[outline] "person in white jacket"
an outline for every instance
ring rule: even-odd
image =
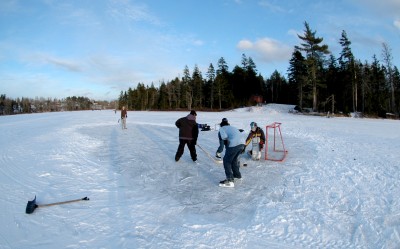
[[[242,177],[238,167],[240,167],[238,159],[239,155],[244,151],[245,145],[245,138],[242,134],[238,129],[234,127],[229,125],[228,121],[223,121],[220,125],[221,127],[219,131],[219,135],[224,142],[226,149],[225,154],[223,158],[223,162],[226,178],[226,179],[220,182],[218,186],[225,187],[234,187],[234,179],[241,179]]]

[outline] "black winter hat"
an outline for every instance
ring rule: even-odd
[[[231,125],[227,122],[229,121],[225,118],[223,118],[221,124],[220,122],[220,127],[226,126],[227,125]]]
[[[196,116],[197,116],[197,113],[193,110],[191,110],[190,114]]]

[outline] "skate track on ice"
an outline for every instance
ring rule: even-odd
[[[0,117],[1,147],[0,162],[0,205],[1,211],[0,248],[305,248],[397,248],[400,243],[400,165],[400,146],[399,121],[374,119],[330,118],[289,114],[288,110],[294,106],[270,105],[262,107],[244,108],[222,113],[198,112],[198,123],[208,123],[213,129],[225,116],[231,124],[248,132],[250,122],[255,121],[265,129],[265,125],[275,122],[280,122],[286,148],[289,152],[285,162],[248,161],[248,167],[240,168],[244,179],[232,189],[218,188],[218,182],[224,179],[223,166],[210,160],[202,150],[197,149],[200,166],[192,163],[187,149],[179,162],[173,161],[178,144],[178,130],[173,123],[189,112],[128,112],[127,130],[122,130],[118,123],[119,115],[110,110],[4,116]],[[38,203],[49,203],[88,196],[91,201],[36,209],[32,215],[25,214],[26,203],[36,195]],[[218,146],[217,130],[200,132],[198,143],[213,156]]]

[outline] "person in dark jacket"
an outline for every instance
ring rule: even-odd
[[[188,148],[192,159],[195,163],[197,160],[197,155],[195,145],[197,144],[197,140],[199,131],[198,130],[198,126],[196,120],[197,113],[193,110],[192,110],[189,115],[186,116],[179,119],[175,122],[176,127],[179,128],[179,144],[175,157],[175,161],[179,161],[184,152],[184,148],[186,144]]]
[[[253,139],[257,139],[258,143],[258,153],[257,155],[253,155],[252,150],[251,150],[248,152],[254,161],[255,160],[260,160],[261,156],[261,152],[264,146],[265,142],[265,135],[262,129],[259,127],[258,126],[256,122],[251,122],[250,127],[252,128],[251,129],[247,138],[246,137],[246,142],[245,144],[246,146],[250,144],[251,143]]]
[[[126,125],[127,111],[125,106],[123,106],[121,112],[121,121],[122,129],[127,129]]]

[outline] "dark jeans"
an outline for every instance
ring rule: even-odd
[[[179,144],[178,149],[175,156],[175,160],[177,161],[180,159],[184,152],[184,148],[186,144],[188,148],[189,149],[192,160],[195,161],[197,160],[197,156],[196,151],[195,144],[192,140],[180,139],[179,140]]]
[[[239,164],[238,158],[240,155],[244,147],[244,145],[237,145],[239,146],[231,147],[226,147],[225,157],[224,155],[223,161],[226,177],[229,180],[234,180],[234,178],[241,178],[241,174],[239,170],[240,165]]]

